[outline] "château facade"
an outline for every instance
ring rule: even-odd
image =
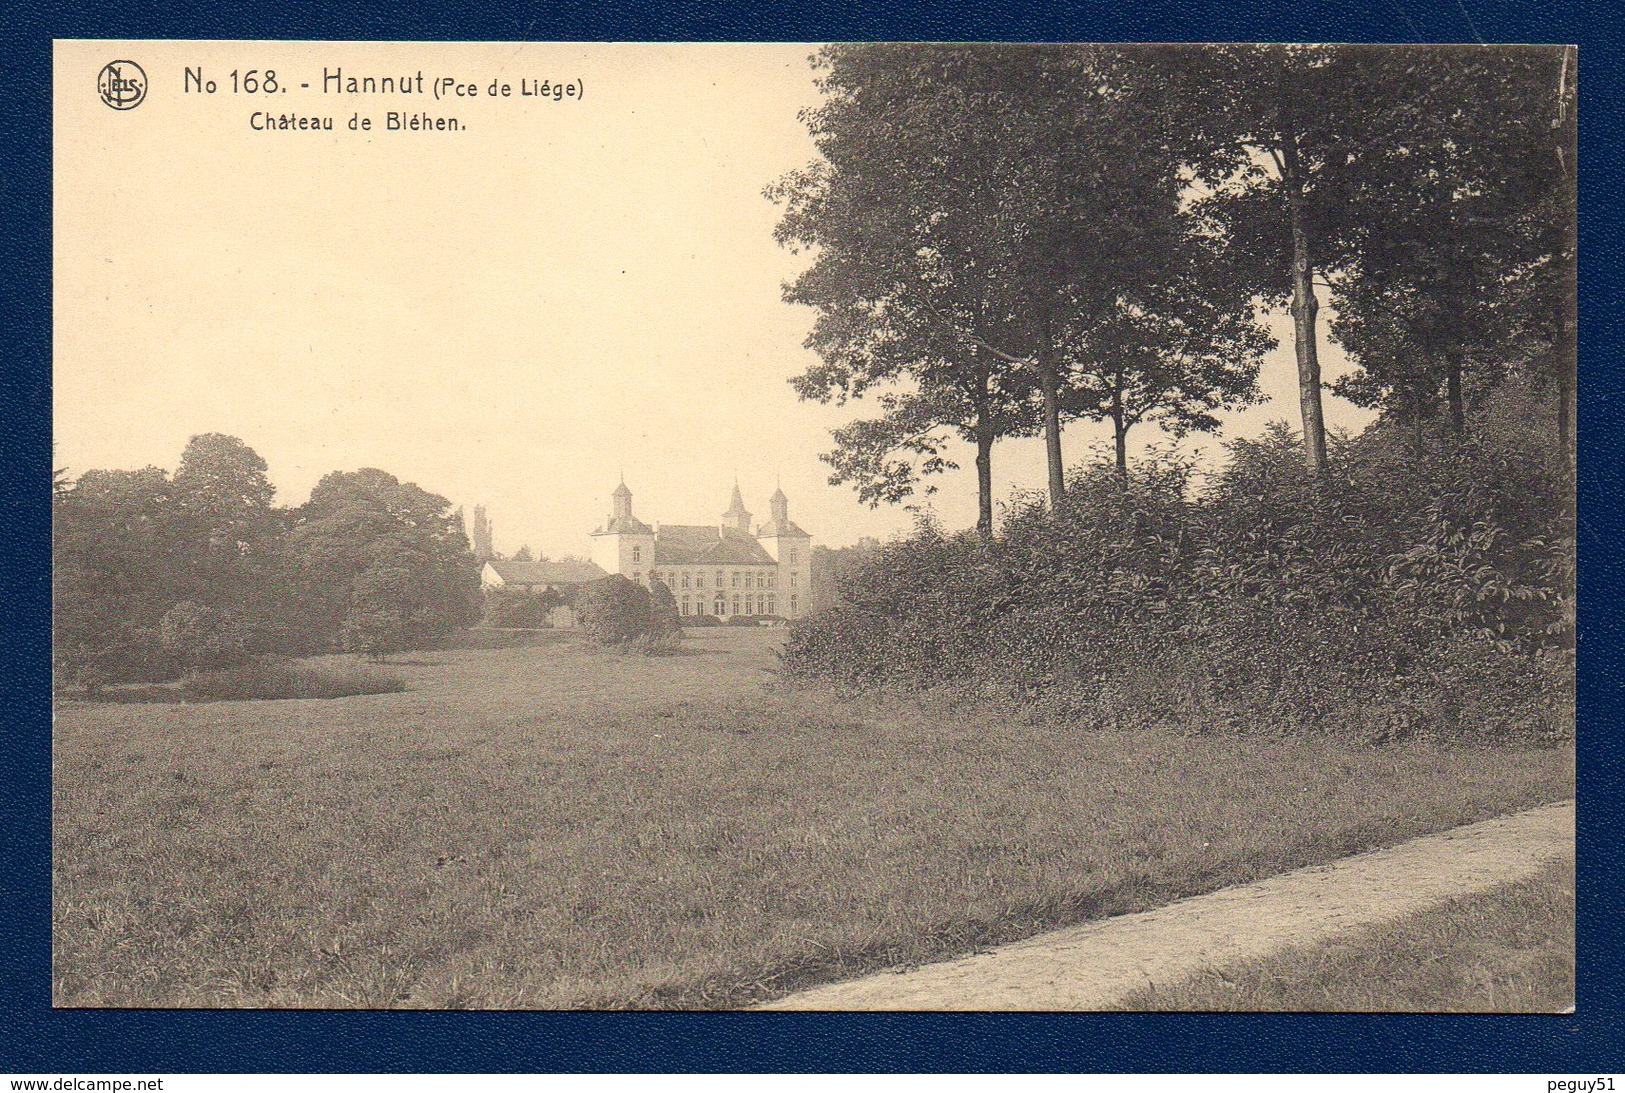
[[[632,493],[623,481],[612,494],[612,514],[592,535],[592,561],[607,572],[621,574],[648,587],[658,580],[670,588],[681,615],[745,616],[772,615],[795,619],[809,612],[812,537],[790,519],[786,494],[777,489],[770,500],[770,519],[752,530],[752,515],[745,507],[737,482],[728,508],[719,525],[648,525],[632,514]]]

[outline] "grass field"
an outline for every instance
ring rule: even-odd
[[[1291,949],[1267,959],[1221,969],[1207,969],[1183,982],[1148,988],[1127,999],[1122,1008],[1132,1010],[1282,1012],[1485,1012],[1556,1013],[1574,1005],[1575,965],[1575,871],[1571,862],[1551,867],[1529,881],[1508,885],[1487,894],[1464,898],[1385,926],[1358,931],[1331,943]]]
[[[68,1006],[575,1007],[726,1008],[896,964],[934,959],[1094,917],[1134,910],[1573,794],[1571,751],[1413,744],[1375,749],[1323,739],[1086,732],[927,703],[849,699],[772,684],[776,632],[719,629],[693,632],[679,655],[652,658],[600,650],[563,635],[538,647],[418,653],[389,667],[407,679],[407,692],[323,700],[170,705],[62,703],[55,744],[55,1003]]]

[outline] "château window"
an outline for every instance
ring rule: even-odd
[[[768,587],[771,589],[775,589],[777,584],[776,579],[776,574],[769,573],[768,578]]]
[[[765,602],[764,613],[769,615],[776,614],[776,600],[772,597],[768,597]]]
[[[723,571],[717,571],[715,574],[715,587],[720,589],[720,588],[724,587],[725,577]]]
[[[798,560],[798,552],[794,549],[790,549],[788,552],[788,562],[792,564],[796,563]]]
[[[732,601],[733,614],[741,614],[740,603],[740,598],[736,594]]]
[[[797,587],[797,580],[798,582],[797,574],[791,573],[789,576],[789,587],[793,588]]]
[[[632,551],[632,560],[635,564],[641,562],[641,546],[633,546]]]
[[[789,600],[789,610],[792,615],[796,614],[798,607],[798,597],[792,593]]]
[[[725,615],[725,601],[720,597],[715,600],[713,607],[713,613],[718,616]]]
[[[762,574],[758,574],[756,578],[756,587],[760,589],[766,587],[766,577]]]
[[[690,587],[690,574],[684,572],[682,576],[682,587],[686,589]]]
[[[736,571],[731,574],[732,588],[738,588],[740,584],[740,574]]]

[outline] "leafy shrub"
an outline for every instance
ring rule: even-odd
[[[682,625],[686,628],[696,628],[718,627],[724,625],[723,620],[717,616],[705,614],[699,614],[682,617]]]
[[[165,649],[156,630],[114,624],[92,640],[82,640],[76,635],[59,635],[53,646],[53,664],[59,683],[80,683],[93,696],[105,685],[133,683],[153,683],[174,680],[181,674],[182,664]]]
[[[369,694],[397,693],[406,690],[404,679],[369,666],[308,665],[275,659],[267,659],[242,667],[189,674],[183,679],[182,692],[187,701],[216,701],[294,699],[327,699]]]
[[[775,615],[734,615],[727,618],[726,625],[730,626],[751,627],[767,624],[780,623],[785,621],[782,617]]]
[[[675,598],[667,585],[659,581],[654,581],[649,588],[650,604],[650,616],[648,639],[652,647],[673,646],[682,639],[683,625]]]
[[[1190,466],[1164,455],[1144,461],[1125,482],[1105,468],[1085,468],[1072,476],[1067,500],[1056,512],[1035,501],[1016,504],[997,538],[948,534],[928,522],[850,568],[833,606],[795,624],[784,655],[788,672],[853,684],[970,687],[1042,717],[1300,732],[1344,731],[1383,741],[1415,733],[1562,736],[1573,710],[1573,519],[1566,482],[1515,444],[1441,441],[1419,458],[1414,437],[1372,430],[1357,443],[1338,446],[1331,471],[1319,481],[1308,478],[1296,437],[1284,427],[1234,446],[1232,459],[1201,497],[1189,496]]]
[[[341,646],[344,650],[362,654],[373,659],[380,659],[390,653],[407,649],[411,643],[410,630],[400,609],[384,606],[372,606],[353,609],[345,618],[341,635]]]
[[[343,620],[340,636],[343,649],[378,659],[387,654],[431,643],[464,620],[442,602],[445,590],[436,584],[431,569],[406,552],[389,552],[354,577],[351,584],[349,608]]]
[[[550,626],[550,613],[564,602],[564,597],[552,589],[535,592],[525,589],[492,588],[485,591],[482,626],[496,628],[545,628]]]
[[[187,669],[222,668],[243,663],[247,659],[249,635],[246,627],[229,611],[188,600],[177,603],[161,617],[158,633],[161,645],[177,662]]]
[[[651,625],[651,602],[649,589],[619,574],[612,575],[581,585],[577,590],[574,604],[580,619],[580,628],[591,639],[603,645],[624,645],[644,639],[649,633]]]

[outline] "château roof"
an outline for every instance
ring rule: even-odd
[[[686,565],[775,565],[773,558],[756,540],[736,531],[729,535],[716,526],[662,525],[656,536],[654,566]]]
[[[747,517],[751,514],[745,507],[737,480],[734,485],[729,509],[724,512],[724,516],[732,517],[742,515]]]
[[[717,565],[773,565],[777,564],[770,554],[753,538],[739,537],[723,537],[718,544],[696,559],[696,564]]]
[[[492,560],[485,563],[495,571],[505,584],[569,584],[586,583],[609,575],[593,562],[568,560],[558,561],[534,561]]]
[[[778,537],[794,537],[811,538],[810,534],[801,529],[794,521],[788,519],[782,520],[773,519],[766,522],[758,530],[758,535],[765,538]]]
[[[629,514],[624,516],[612,516],[605,525],[592,533],[596,535],[613,534],[641,534],[646,535],[653,534],[653,529],[648,525],[635,517]]]
[[[715,526],[668,525],[662,524],[656,538],[656,562],[664,561],[668,564],[690,564],[686,562],[667,561],[666,557],[697,556],[717,545],[721,539],[719,528]]]

